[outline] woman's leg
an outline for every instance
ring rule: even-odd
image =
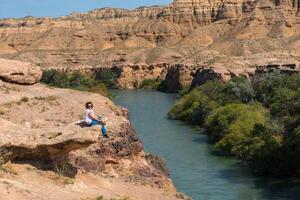
[[[101,130],[103,136],[107,137],[107,129],[106,125],[102,125]],[[96,125],[100,125],[100,122],[99,122],[95,120],[91,120],[93,121],[89,124],[92,126]]]
[[[99,121],[93,120],[92,121],[89,125],[92,126],[101,124],[98,122]]]
[[[102,130],[102,134],[103,136],[107,136],[107,129],[106,125],[102,125],[101,132]]]
[[[105,124],[103,125],[102,123],[102,129],[101,127],[102,134],[103,136],[107,136],[107,128]],[[103,118],[103,116],[102,115],[98,115],[98,117],[101,121]]]

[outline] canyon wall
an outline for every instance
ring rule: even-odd
[[[265,73],[275,72],[289,74],[300,73],[300,64],[299,60],[292,56],[288,54],[276,54],[272,55],[268,54],[258,54],[253,56],[245,57],[221,58],[220,60],[216,60],[208,65],[183,65],[181,64],[171,65],[168,67],[166,77],[163,81],[162,87],[160,89],[165,92],[177,92],[183,89],[192,89],[197,86],[201,86],[208,81],[214,80],[218,80],[226,82],[235,77],[244,77],[250,79],[258,75]]]
[[[189,63],[189,64],[205,66],[216,60],[224,59],[237,56],[241,58],[259,54],[284,54],[289,53],[293,58],[300,59],[300,31],[299,0],[262,0],[256,1],[230,0],[222,1],[176,0],[167,6],[141,7],[133,10],[108,8],[96,9],[86,13],[75,13],[57,18],[46,17],[42,18],[29,17],[17,19],[0,19],[0,57],[30,62],[44,68],[59,68],[75,70],[85,68],[111,68],[115,66],[124,66],[124,75],[120,81],[120,88],[133,88],[133,84],[123,80],[135,79],[138,83],[143,77],[164,79],[165,71],[160,77],[151,74],[153,70],[147,70],[138,73],[130,67],[125,66],[148,66],[160,69],[161,62],[169,65]],[[226,59],[230,62],[234,59]]]

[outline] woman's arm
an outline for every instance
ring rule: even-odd
[[[89,112],[89,117],[94,120],[99,122],[101,125],[105,125],[104,121],[98,118],[95,114],[91,112],[90,114]]]

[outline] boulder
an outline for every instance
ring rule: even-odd
[[[0,59],[0,79],[6,82],[14,83],[18,84],[29,85],[37,83],[41,78],[42,76],[42,70],[38,67],[34,65],[27,62],[17,61],[16,60]]]

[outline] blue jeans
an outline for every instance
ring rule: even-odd
[[[103,136],[106,136],[107,134],[107,129],[106,125],[102,125],[101,131]],[[96,121],[97,120],[92,120],[92,121],[89,125],[91,126],[100,125],[100,122]]]

